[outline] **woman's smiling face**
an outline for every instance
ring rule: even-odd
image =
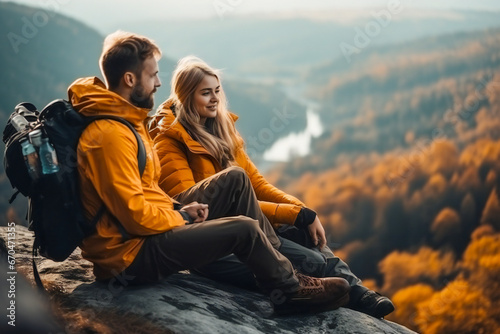
[[[217,111],[219,100],[220,84],[218,79],[214,76],[210,75],[206,75],[197,87],[195,91],[194,102],[195,107],[200,117],[201,124],[204,124],[207,118],[215,118],[217,115]]]

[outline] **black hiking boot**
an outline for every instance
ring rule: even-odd
[[[367,314],[376,318],[382,318],[394,311],[395,307],[390,299],[372,290],[368,290],[361,296],[359,300],[352,305],[349,306],[351,309]]]

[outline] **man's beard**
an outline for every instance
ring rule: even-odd
[[[133,87],[130,97],[130,100],[132,104],[140,108],[151,109],[153,108],[154,104],[154,94],[156,91],[156,87],[151,93],[147,94],[144,92],[144,88],[140,82]]]

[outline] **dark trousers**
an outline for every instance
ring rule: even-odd
[[[321,251],[317,248],[307,248],[284,238],[280,238],[281,242],[281,246],[279,250],[293,265],[298,271],[308,276],[321,277],[341,277],[347,280],[351,286],[351,299],[356,300],[368,289],[362,285],[362,281],[355,275],[351,271],[347,264],[338,257],[333,254],[327,247]],[[192,272],[212,279],[230,284],[247,289],[257,289],[257,283],[251,271],[233,254],[224,257],[203,267],[195,268]]]
[[[208,220],[204,222],[175,228],[164,233],[148,237],[135,260],[125,271],[127,275],[134,276],[134,283],[142,283],[155,282],[177,271],[203,267],[225,256],[232,254],[249,269],[249,272],[263,289],[268,290],[278,288],[286,292],[298,290],[298,281],[293,272],[293,266],[283,255],[276,250],[281,244],[268,220],[261,211],[250,181],[243,170],[238,167],[231,167],[199,183],[177,196],[177,200],[184,204],[195,201],[209,205],[209,213]]]
[[[347,264],[337,256],[327,247],[321,250],[314,248],[308,248],[285,238],[277,237],[275,232],[267,218],[261,211],[250,181],[244,171],[239,168],[232,168],[237,173],[242,174],[235,178],[219,177],[218,182],[214,185],[213,179],[209,178],[199,183],[176,196],[175,199],[185,204],[194,201],[209,204],[209,218],[223,216],[225,212],[231,214],[242,214],[257,219],[261,228],[269,240],[273,240],[273,246],[290,261],[297,270],[305,275],[317,277],[341,277],[347,280],[351,286],[351,299],[355,300],[367,290],[362,284],[361,280],[352,272]],[[257,283],[251,270],[240,261],[234,254],[229,254],[205,266],[196,267],[192,271],[206,277],[231,284],[250,289],[257,288]],[[235,201],[233,196],[249,199],[245,200]],[[235,207],[228,207],[230,203],[237,203]],[[225,198],[230,198],[229,203]]]

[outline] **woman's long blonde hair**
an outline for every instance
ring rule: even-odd
[[[230,115],[227,109],[227,100],[221,85],[219,93],[218,97],[217,114],[215,118],[207,118],[203,126],[200,122],[200,117],[195,108],[194,96],[196,89],[205,76],[210,75],[216,77],[220,84],[221,84],[219,73],[199,58],[191,56],[180,59],[172,77],[171,86],[171,94],[165,105],[171,107],[176,115],[176,121],[180,122],[188,132],[194,140],[198,141],[208,152],[220,162],[222,169],[231,166],[234,162],[237,145],[241,139],[237,133]]]

